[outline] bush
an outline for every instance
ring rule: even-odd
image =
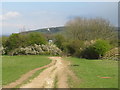
[[[111,47],[109,43],[107,41],[103,40],[98,40],[92,45],[91,45],[85,49],[82,53],[82,54],[84,58],[93,59],[98,59],[104,56],[107,51],[110,50],[110,46]]]
[[[118,47],[114,48],[110,49],[112,50],[107,51],[103,58],[104,59],[117,60],[119,60],[119,56],[120,56],[119,54]]]
[[[47,42],[46,38],[40,33],[34,32],[32,33],[30,33],[26,35],[27,37],[26,38],[27,44],[26,42],[27,45],[25,46],[28,46],[36,44],[41,45],[42,44],[46,44]]]
[[[0,55],[4,55],[5,53],[5,48],[2,46],[0,46]]]
[[[7,40],[9,37],[5,36],[2,36],[0,39],[1,39],[1,43],[3,47],[6,46],[4,45]]]
[[[44,44],[48,43],[47,42],[46,38],[41,34],[39,33],[30,33],[28,34],[23,34],[25,35],[19,34],[13,34],[4,42],[3,43],[5,49],[6,47],[6,50],[7,54],[12,52],[13,50],[18,48],[21,47],[25,47],[36,44],[41,44],[39,45]]]
[[[63,51],[65,47],[64,48],[64,44],[66,41],[65,37],[59,34],[57,34],[56,36],[55,34],[55,38],[54,42],[57,46],[59,48]]]
[[[9,51],[19,47],[21,45],[22,41],[22,39],[21,39],[19,34],[12,34],[6,41],[4,45],[4,46],[6,49],[8,53]]]
[[[18,48],[10,52],[9,55],[61,55],[62,52],[59,48],[52,44],[42,45],[44,44],[40,45],[35,44],[35,45],[30,46],[23,48],[24,47]]]
[[[67,46],[67,50],[70,55],[80,57],[81,55],[82,47],[83,49],[84,45],[83,41],[77,40],[73,41],[71,41]]]

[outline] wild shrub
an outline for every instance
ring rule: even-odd
[[[118,47],[114,48],[110,49],[112,50],[107,51],[103,58],[104,59],[117,60],[119,60],[120,55],[119,54]]]
[[[43,45],[45,44],[39,45],[35,44],[30,46],[23,48],[24,47],[18,48],[10,52],[9,55],[61,55],[62,51],[57,47],[55,47],[57,46],[53,44],[49,44]]]
[[[82,52],[82,56],[85,58],[92,59],[98,59],[104,56],[107,51],[110,50],[111,46],[110,45],[107,41],[103,40],[98,40],[92,45],[91,45],[88,47]]]
[[[7,50],[8,53],[9,51],[19,47],[21,45],[22,41],[22,39],[21,39],[19,34],[12,34],[7,40],[4,45],[5,45],[5,46]]]
[[[57,46],[59,48],[63,51],[65,48],[65,44],[63,43],[67,42],[64,36],[60,34],[58,34],[54,36],[55,40],[54,38],[54,42]]]
[[[84,44],[83,41],[77,40],[73,40],[75,41],[71,41],[67,46],[67,49],[68,53],[72,55],[73,56],[75,56],[80,57],[81,55],[82,48],[84,48]]]
[[[27,43],[26,42],[27,45],[25,46],[28,46],[36,44],[41,45],[42,44],[46,44],[47,42],[47,41],[43,34],[35,32],[31,33],[30,33],[26,35],[26,39]]]
[[[27,34],[23,34],[25,35],[19,34],[14,34],[10,35],[8,39],[4,42],[3,43],[5,49],[6,47],[6,50],[7,54],[12,52],[16,49],[20,47],[25,47],[30,46],[35,44],[39,44],[39,45],[43,44],[47,44],[47,41],[45,37],[40,33],[31,33]]]
[[[4,55],[5,53],[5,48],[2,46],[0,46],[0,55]]]

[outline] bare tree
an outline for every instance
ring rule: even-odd
[[[66,25],[66,33],[67,37],[72,39],[77,40],[77,39],[80,40],[88,40],[103,39],[111,39],[115,37],[115,31],[113,30],[114,28],[110,23],[110,22],[106,20],[101,18],[89,19],[77,17],[77,18],[74,19],[67,22]]]

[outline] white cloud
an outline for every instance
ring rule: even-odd
[[[0,20],[5,20],[17,17],[21,15],[19,12],[15,12],[12,11],[8,12],[6,14],[0,15]]]

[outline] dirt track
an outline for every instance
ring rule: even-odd
[[[21,84],[30,77],[37,71],[51,66],[55,64],[56,61],[54,59],[51,63],[42,67],[37,68],[28,72],[25,74],[20,77],[22,78],[20,78],[14,82],[11,83],[5,86],[2,87],[5,88],[15,88],[16,86]]]
[[[25,74],[19,79],[14,82],[13,82],[6,86],[3,87],[6,88],[15,88],[16,86],[21,84],[30,77],[37,71],[41,69],[46,68],[45,70],[40,73],[37,77],[30,81],[30,83],[25,84],[20,87],[21,89],[24,88],[69,88],[68,81],[67,83],[68,77],[69,75],[73,80],[74,81],[78,81],[78,79],[70,69],[69,71],[68,65],[70,65],[70,62],[65,60],[64,59],[63,61],[61,57],[50,57],[48,58],[52,59],[52,63],[51,63],[48,65],[32,70],[29,72]]]
[[[56,60],[56,64],[53,65],[42,72],[41,72],[39,76],[34,79],[29,83],[25,85],[24,85],[20,88],[55,88],[53,87],[62,88],[68,88],[67,79],[67,70],[66,72],[67,68],[67,67],[69,63],[68,64],[65,60],[64,62],[61,57],[49,57],[50,59],[55,60]]]

